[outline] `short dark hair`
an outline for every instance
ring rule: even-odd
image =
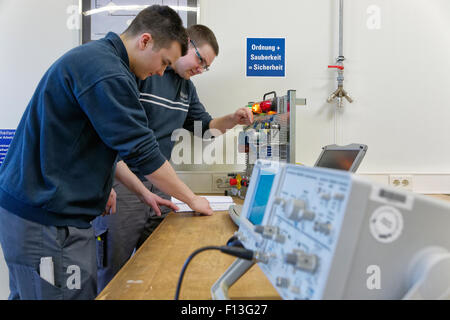
[[[168,48],[174,40],[181,45],[181,55],[183,56],[187,53],[188,43],[188,37],[182,21],[178,14],[174,10],[167,6],[157,5],[152,5],[142,10],[134,19],[127,29],[123,33],[123,35],[133,37],[143,33],[151,33],[156,48]]]
[[[217,57],[219,53],[219,46],[216,38],[212,30],[205,26],[200,24],[195,24],[197,25],[193,25],[187,29],[187,33],[190,39],[194,40],[195,44],[199,47],[204,46],[202,45],[206,44],[210,45],[214,52]]]

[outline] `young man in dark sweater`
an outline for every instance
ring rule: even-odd
[[[190,78],[208,70],[219,52],[219,47],[214,34],[210,29],[202,25],[194,25],[186,30],[190,39],[188,53],[182,57],[161,77],[151,77],[143,81],[139,81],[140,99],[147,115],[149,128],[154,131],[161,153],[169,160],[174,144],[171,138],[174,130],[182,128],[194,132],[194,122],[198,121],[201,126],[202,135],[207,129],[216,129],[222,133],[238,124],[251,124],[253,120],[251,111],[247,108],[240,108],[235,112],[226,116],[214,119],[209,114],[199,99],[194,85]],[[131,172],[125,163],[119,162],[116,172],[116,178],[121,178],[114,183],[114,189],[117,193],[117,214],[97,218],[93,225],[98,238],[97,245],[97,253],[99,257],[98,276],[98,286],[99,292],[104,288],[131,256],[134,250],[139,248],[170,210],[163,207],[159,210],[155,210],[141,202],[139,198],[125,187],[121,182],[128,178],[135,181],[137,186],[145,185],[148,189],[164,198],[169,199],[167,193],[162,192],[142,175],[136,167],[130,166]],[[136,179],[131,171],[138,176],[140,180]]]
[[[42,78],[21,120],[0,171],[0,240],[10,276],[10,299],[91,299],[96,296],[97,273],[94,232],[90,222],[104,211],[111,189],[118,154],[129,166],[138,168],[140,172],[162,190],[188,203],[201,213],[213,214],[206,200],[194,195],[177,177],[175,172],[159,149],[154,135],[147,125],[147,117],[140,101],[140,95],[135,76],[142,80],[154,74],[162,75],[166,67],[174,64],[187,51],[187,37],[179,16],[167,6],[152,6],[142,10],[121,37],[111,32],[104,38],[70,50],[53,64]],[[145,203],[156,208],[159,204],[175,208],[173,204],[144,189],[135,190]]]

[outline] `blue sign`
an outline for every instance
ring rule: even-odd
[[[2,129],[0,129],[0,166],[4,160],[10,144],[14,136],[16,130]]]
[[[246,75],[249,77],[285,77],[285,38],[247,38],[247,66]]]

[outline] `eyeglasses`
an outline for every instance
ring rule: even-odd
[[[209,67],[206,63],[206,60],[203,58],[202,57],[199,52],[196,45],[195,46],[195,42],[191,39],[190,41],[192,44],[195,50],[196,54],[198,57],[202,66],[204,72],[209,71]]]

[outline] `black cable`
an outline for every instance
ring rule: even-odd
[[[244,248],[224,246],[207,246],[196,250],[188,257],[183,266],[180,275],[177,285],[176,290],[175,296],[174,300],[179,300],[179,296],[182,282],[184,275],[188,265],[193,258],[195,256],[200,253],[204,251],[211,250],[218,250],[223,253],[227,254],[243,259],[249,260],[253,260],[254,256],[254,252],[252,250],[248,250]]]
[[[199,249],[195,251],[188,257],[183,266],[181,271],[179,279],[177,285],[175,296],[174,300],[179,300],[179,295],[181,287],[182,279],[183,281],[184,274],[189,263],[191,261],[194,256],[201,252],[208,250],[220,250],[219,247],[215,246],[208,246]]]

